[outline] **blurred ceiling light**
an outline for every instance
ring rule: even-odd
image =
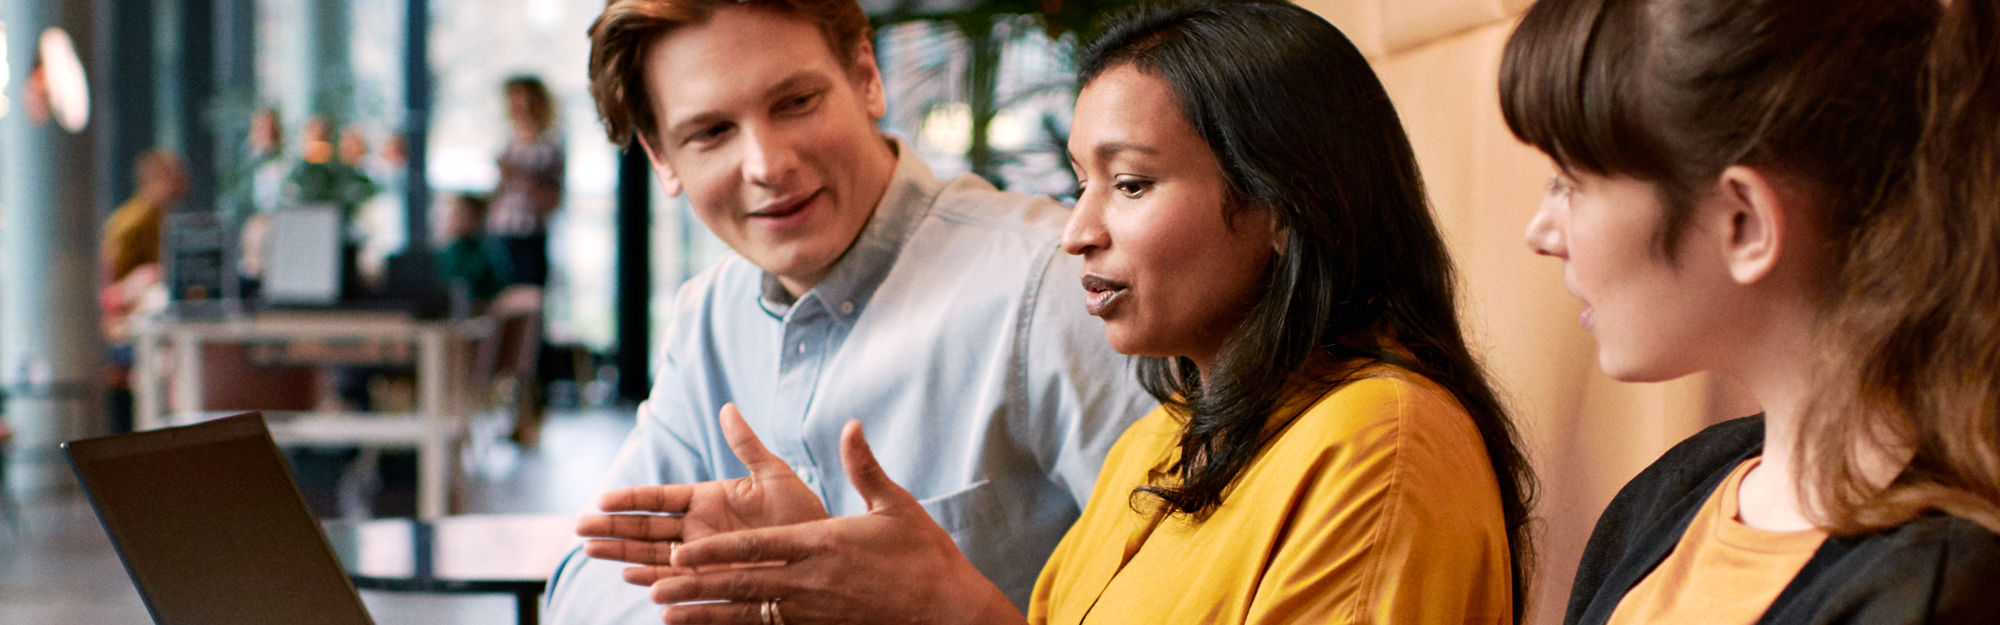
[[[39,49],[46,78],[52,115],[61,127],[73,134],[81,132],[89,121],[89,90],[85,73],[70,36],[60,28],[50,28],[42,32],[39,42]]]
[[[0,92],[5,92],[11,81],[11,66],[6,62],[7,38],[4,22],[0,22]],[[4,94],[0,93],[0,118],[4,118],[9,113],[11,102]]]
[[[971,116],[969,105],[961,102],[945,102],[933,106],[924,117],[919,133],[919,140],[925,148],[935,153],[962,154],[970,148]]]
[[[11,71],[10,65],[5,62],[6,43],[8,38],[5,29],[6,27],[4,22],[0,22],[0,89],[4,89],[10,83]]]
[[[1010,109],[995,114],[989,124],[987,132],[989,144],[995,149],[1006,151],[1015,151],[1026,147],[1030,134],[1028,125],[1022,117]]]

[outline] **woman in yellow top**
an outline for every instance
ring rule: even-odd
[[[1164,405],[1128,430],[1114,447],[1082,516],[1047,562],[1024,617],[1031,623],[1512,623],[1521,613],[1529,475],[1506,416],[1465,344],[1455,312],[1452,267],[1426,202],[1412,151],[1381,85],[1357,50],[1330,23],[1285,3],[1219,5],[1144,12],[1114,28],[1085,53],[1070,152],[1081,185],[1063,248],[1083,257],[1086,304],[1119,352],[1143,355],[1138,378]],[[788,526],[725,532],[664,549],[672,569],[641,567],[628,580],[652,583],[668,623],[1023,622],[1023,614],[971,566],[911,496],[884,476],[852,423],[843,436],[843,462],[871,513]],[[661,498],[709,529],[775,525],[803,490],[781,480],[737,482],[608,493],[606,509],[630,509],[620,499]],[[726,408],[724,422],[752,466],[766,454]]]

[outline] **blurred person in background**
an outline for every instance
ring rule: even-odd
[[[505,279],[509,272],[505,257],[493,255],[484,243],[483,222],[489,207],[488,198],[473,194],[459,194],[449,197],[441,229],[445,243],[436,254],[438,273],[451,290],[463,288],[476,311],[482,303],[489,301],[507,286]]]
[[[100,248],[100,288],[98,301],[102,316],[101,329],[107,343],[106,382],[110,392],[110,423],[112,432],[130,431],[132,415],[130,373],[134,358],[129,318],[144,309],[150,293],[162,284],[161,262],[164,217],[184,199],[189,189],[189,176],[181,156],[167,149],[155,149],[142,156],[135,165],[138,188],[133,196],[117,208],[105,222]]]
[[[518,76],[505,81],[504,88],[511,133],[497,161],[500,174],[487,215],[486,230],[489,237],[504,250],[513,269],[510,283],[545,286],[548,277],[547,232],[549,220],[562,201],[565,167],[563,143],[557,126],[555,101],[544,83],[534,76]]]
[[[561,204],[565,171],[564,146],[556,122],[556,103],[545,84],[537,77],[525,75],[508,79],[503,86],[511,132],[497,162],[500,176],[486,213],[486,239],[508,269],[507,283],[538,288],[547,286],[550,268],[547,246],[549,220]],[[518,387],[516,428],[509,438],[525,445],[532,445],[538,440],[542,411],[541,381],[533,376],[524,376]]]

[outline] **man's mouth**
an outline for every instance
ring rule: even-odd
[[[821,190],[816,189],[812,192],[799,194],[768,203],[754,211],[747,214],[749,218],[778,220],[795,215],[803,210],[820,194]]]
[[[1128,284],[1086,272],[1081,278],[1081,283],[1086,292],[1086,312],[1091,315],[1101,317],[1105,315],[1128,288]]]

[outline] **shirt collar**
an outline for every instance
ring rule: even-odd
[[[899,137],[886,136],[897,160],[892,179],[867,223],[851,245],[835,263],[833,269],[812,289],[795,300],[772,273],[764,272],[759,304],[766,313],[778,319],[788,318],[798,304],[814,301],[836,319],[850,320],[864,310],[868,300],[894,265],[904,244],[928,211],[942,186],[931,171]]]

